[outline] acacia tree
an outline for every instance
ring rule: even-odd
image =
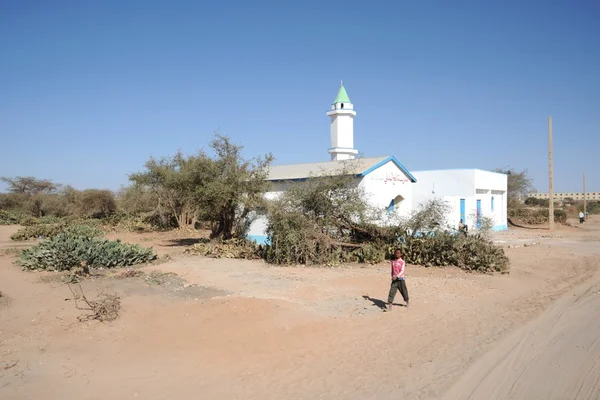
[[[210,145],[215,154],[214,158],[203,151],[188,157],[179,152],[174,156],[157,160],[152,158],[146,163],[144,172],[130,175],[130,181],[148,188],[154,192],[159,206],[167,207],[176,219],[179,227],[194,226],[199,220],[210,224],[212,238],[227,239],[243,234],[247,225],[247,218],[251,210],[260,205],[269,184],[266,180],[269,166],[274,158],[270,154],[248,160],[243,158],[241,152],[244,147],[232,143],[228,137],[217,134]]]
[[[533,181],[528,175],[527,169],[518,172],[511,168],[505,169],[498,168],[494,171],[496,172],[508,175],[507,176],[507,197],[509,201],[512,201],[524,199],[528,193],[532,190],[533,186]]]
[[[43,216],[43,196],[47,194],[53,193],[61,186],[49,180],[43,179],[38,179],[34,177],[23,177],[19,176],[14,178],[2,177],[0,179],[8,185],[8,192],[23,196],[31,203],[31,210],[35,216],[39,217]]]
[[[242,237],[249,226],[248,214],[263,204],[265,192],[269,189],[270,183],[266,181],[269,167],[273,160],[273,156],[269,154],[246,160],[241,154],[243,147],[235,144],[226,136],[216,134],[214,139],[210,144],[216,155],[214,159],[210,159],[206,154],[201,153],[199,157],[205,160],[202,170],[194,171],[197,176],[202,176],[194,190],[194,198],[200,212],[200,218],[210,223],[213,238],[229,239],[235,236]]]
[[[182,153],[178,152],[173,157],[164,157],[160,159],[151,158],[145,164],[145,171],[132,174],[128,177],[134,184],[141,188],[148,188],[155,196],[157,209],[166,208],[176,220],[178,227],[194,226],[197,220],[198,211],[193,199],[193,183],[189,181],[194,178],[193,174],[188,173],[192,163],[196,162],[198,157],[191,157],[187,160]],[[201,171],[202,167],[195,168]]]

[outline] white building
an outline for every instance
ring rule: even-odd
[[[354,148],[354,137],[353,122],[356,112],[342,84],[328,114],[330,118],[331,147],[328,151],[331,156],[331,160],[327,162],[274,166],[270,168],[268,180],[272,182],[273,186],[272,190],[265,195],[269,199],[273,199],[286,191],[289,186],[296,182],[304,180],[312,176],[321,176],[330,174],[344,169],[354,176],[355,184],[363,189],[371,205],[382,210],[386,209],[400,216],[406,216],[411,212],[413,204],[412,199],[412,184],[417,181],[412,174],[393,156],[388,156],[369,158],[355,158],[359,151]],[[267,240],[265,232],[267,223],[266,217],[259,217],[251,225],[248,235],[250,239],[262,244]]]
[[[269,199],[274,199],[283,193],[295,182],[301,181],[313,176],[329,175],[340,170],[345,164],[348,173],[353,175],[355,184],[363,189],[371,206],[395,214],[400,217],[409,216],[415,206],[433,197],[440,197],[448,201],[453,209],[447,221],[456,227],[461,217],[470,226],[475,226],[476,221],[470,219],[471,208],[474,212],[479,209],[479,215],[493,216],[496,230],[506,229],[506,175],[477,170],[451,171],[423,171],[418,175],[412,174],[393,156],[355,159],[358,152],[354,147],[354,133],[353,124],[356,112],[342,84],[328,114],[330,118],[330,127],[331,147],[328,151],[331,156],[331,161],[317,163],[271,166],[268,179],[273,185],[272,190],[265,195]],[[265,217],[259,217],[251,224],[248,237],[261,244],[265,243],[267,221]]]
[[[552,197],[556,200],[563,200],[570,199],[578,201],[587,200],[600,200],[600,192],[585,192],[587,193],[579,192],[554,192]],[[549,193],[531,193],[526,196],[531,197],[539,199],[549,199]]]
[[[456,229],[461,218],[470,229],[478,227],[482,217],[493,218],[493,230],[507,230],[507,175],[499,173],[474,169],[458,170],[446,170],[416,171],[412,174],[419,180],[413,187],[413,201],[416,205],[435,198],[445,200],[451,209],[447,222]]]

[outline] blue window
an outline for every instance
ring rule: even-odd
[[[491,200],[491,211],[494,212],[494,198],[492,195]]]

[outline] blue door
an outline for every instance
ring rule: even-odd
[[[478,199],[476,205],[477,219],[476,224],[477,228],[480,228],[481,226],[481,216],[482,218],[481,209],[481,200]]]
[[[466,224],[466,212],[465,199],[460,199],[460,219],[462,219],[463,223]]]

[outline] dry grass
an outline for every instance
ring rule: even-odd
[[[151,273],[145,276],[146,283],[150,285],[161,285],[170,284],[174,280],[179,278],[177,274],[170,272],[152,271]]]
[[[115,293],[109,293],[99,292],[96,298],[89,300],[86,296],[80,284],[74,289],[69,283],[69,287],[74,297],[75,305],[77,309],[87,311],[87,313],[77,317],[80,322],[95,320],[102,322],[108,322],[116,320],[118,318],[121,307],[121,298]]]
[[[12,257],[16,257],[19,256],[22,250],[22,249],[17,248],[13,247],[8,247],[10,248],[1,248],[0,251],[0,256]]]
[[[113,276],[114,278],[119,279],[142,277],[144,274],[143,272],[139,270],[129,269],[127,270],[119,273]]]

